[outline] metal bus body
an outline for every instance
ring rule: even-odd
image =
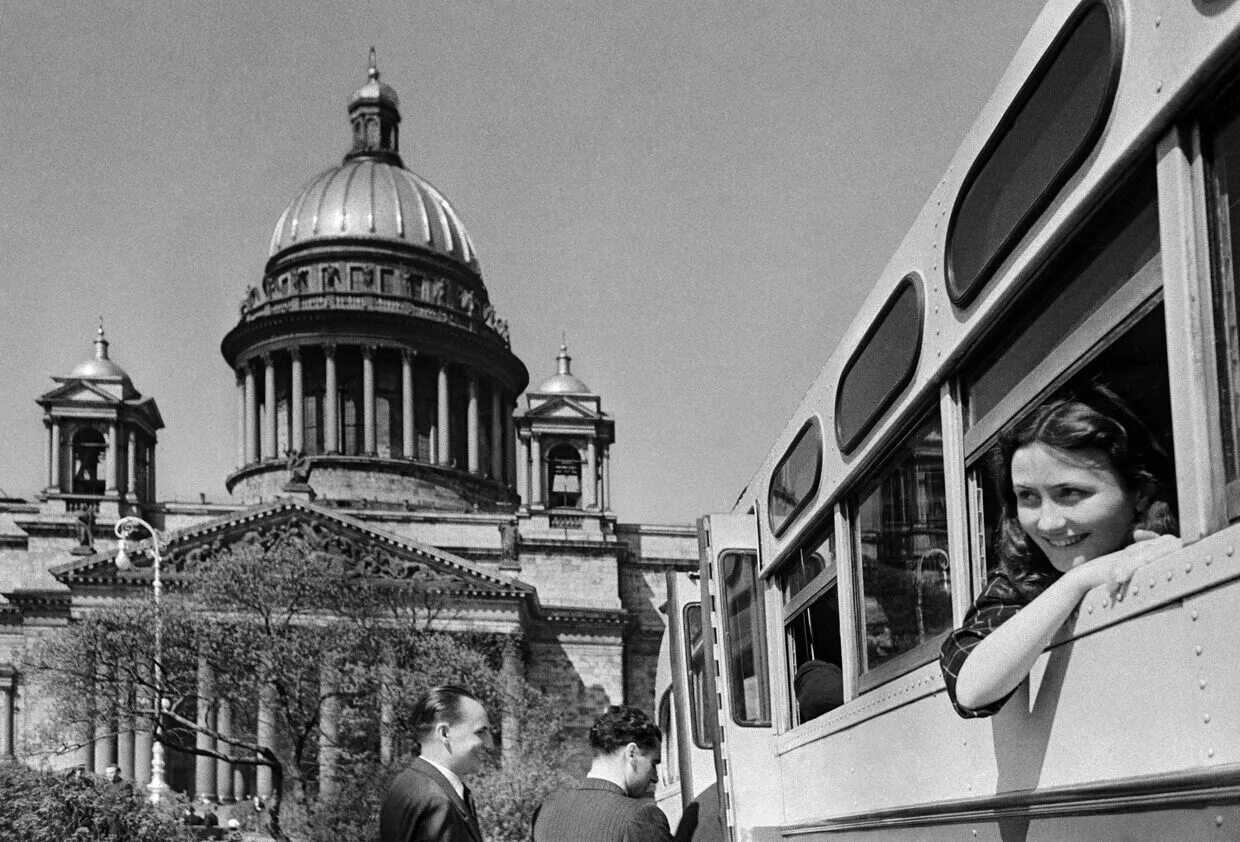
[[[1240,182],[1240,1],[1054,0],[1047,5],[902,243],[732,512],[701,521],[701,597],[717,727],[715,766],[730,839],[1240,839],[1240,314],[1238,274]],[[947,631],[959,625],[996,561],[989,546],[998,504],[984,477],[985,458],[1000,430],[1048,398],[1102,379],[1126,396],[1173,448],[1181,548],[1147,565],[1117,594],[1090,592],[1001,712],[989,719],[961,719],[949,703],[936,656]]]

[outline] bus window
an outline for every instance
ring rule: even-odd
[[[805,547],[797,549],[777,575],[782,596],[792,721],[793,726],[815,718],[844,703],[838,597],[833,532],[824,537],[818,536]]]
[[[737,725],[769,727],[770,722],[765,643],[763,631],[763,594],[757,570],[757,556],[751,552],[726,552],[721,556],[723,614],[725,638],[724,642],[731,701],[731,714]]]
[[[970,427],[965,436],[966,461],[972,485],[982,490],[982,518],[987,538],[993,542],[998,529],[1000,498],[993,478],[985,476],[985,457],[1000,430],[1029,409],[1097,381],[1108,386],[1131,406],[1139,407],[1146,422],[1170,449],[1171,416],[1163,310],[1161,302],[1161,263],[1158,242],[1158,207],[1152,167],[1146,167],[1101,208],[1031,283],[1025,297],[1012,309],[1020,315],[998,324],[990,349],[965,371],[963,381]],[[982,568],[988,576],[998,563],[992,546],[980,541],[985,556]]]
[[[812,418],[803,427],[773,473],[768,494],[768,518],[772,530],[776,535],[780,534],[809,501],[816,491],[820,480],[823,443],[818,421]]]
[[[1240,391],[1240,309],[1240,274],[1236,269],[1236,262],[1240,257],[1240,89],[1236,89],[1208,117],[1202,133],[1207,158],[1214,288],[1215,339],[1219,386],[1219,405],[1227,496],[1227,511],[1230,519],[1240,518],[1240,407],[1237,396]]]
[[[706,722],[706,670],[701,603],[690,603],[684,607],[684,622],[690,722],[693,741],[696,746],[703,749],[713,748],[714,741]]]
[[[664,693],[659,703],[657,724],[663,734],[662,753],[662,761],[658,770],[660,785],[674,785],[679,779],[679,764],[677,742],[679,736],[675,727],[675,722],[672,712],[672,689],[668,688]]]
[[[920,425],[885,462],[879,474],[856,499],[854,527],[860,570],[861,647],[862,686],[871,686],[938,656],[936,637],[952,628],[951,589],[941,426],[937,414]]]

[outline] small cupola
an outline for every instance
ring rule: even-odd
[[[380,81],[380,74],[377,68],[375,48],[371,47],[369,55],[368,81],[349,97],[348,112],[353,134],[352,150],[345,156],[345,161],[363,157],[380,158],[398,166],[402,166],[399,154],[399,124],[401,120],[398,95],[392,87]]]

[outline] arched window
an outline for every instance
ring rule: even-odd
[[[553,508],[581,508],[581,459],[575,447],[569,444],[559,444],[550,449],[546,458],[549,492],[549,506]]]
[[[102,495],[105,490],[105,479],[102,475],[101,463],[106,453],[107,446],[105,438],[100,431],[89,427],[78,430],[74,435],[72,441],[73,472],[72,477],[72,493],[81,494]]]

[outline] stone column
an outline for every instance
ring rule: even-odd
[[[305,452],[304,429],[304,373],[300,347],[295,347],[289,350],[291,361],[291,405],[290,410],[291,426],[290,435],[291,449],[296,452]]]
[[[211,709],[215,694],[215,678],[213,670],[204,655],[198,658],[197,683],[197,702],[195,746],[201,752],[213,752],[216,748],[216,739],[206,731],[211,730]],[[195,799],[201,801],[216,801],[216,771],[215,758],[204,754],[197,754],[195,758]]]
[[[600,508],[604,511],[610,511],[612,506],[611,495],[610,475],[609,446],[604,446],[602,453],[602,472],[603,476],[602,485],[602,495],[603,499]]]
[[[597,453],[595,440],[591,437],[587,442],[587,457],[583,472],[582,481],[584,496],[584,510],[598,509]]]
[[[116,672],[114,664],[106,661],[98,663],[104,684],[95,686],[96,710],[95,729],[94,774],[104,775],[108,766],[117,763],[117,709],[114,679]]]
[[[510,760],[518,744],[519,730],[519,721],[515,713],[515,704],[520,698],[523,667],[518,648],[512,640],[507,640],[502,653],[501,679],[503,684],[505,699],[505,705],[501,722],[501,756],[504,761]]]
[[[374,346],[362,346],[363,387],[363,452],[368,455],[377,453],[375,413],[376,411],[375,398]]]
[[[269,354],[263,354],[265,392],[264,401],[262,459],[278,459],[277,430],[276,375],[273,355]]]
[[[47,489],[59,489],[59,473],[58,469],[59,453],[59,427],[58,422],[53,420],[48,423],[48,445],[46,455],[47,477]]]
[[[437,409],[438,421],[438,464],[446,466],[450,463],[451,456],[449,426],[449,390],[448,371],[446,362],[441,362],[438,374],[438,405]]]
[[[416,435],[416,429],[414,413],[413,361],[416,357],[416,351],[403,350],[401,354],[402,421],[402,453],[405,458],[412,459],[417,458]]]
[[[119,440],[119,430],[117,422],[113,420],[109,425],[106,453],[106,486],[105,493],[116,493],[119,487],[119,474],[120,462],[118,458]]]
[[[135,758],[136,747],[134,727],[135,721],[132,715],[133,687],[131,682],[125,680],[118,689],[117,736],[117,764],[121,767],[122,773],[125,777],[132,777],[135,772],[136,756]]]
[[[496,481],[503,481],[504,443],[502,438],[503,418],[501,414],[500,391],[497,383],[492,383],[490,407],[491,413],[490,446],[490,477]]]
[[[236,467],[240,468],[247,463],[246,454],[247,446],[246,442],[247,428],[246,418],[247,412],[246,379],[239,369],[235,372],[237,389],[237,417],[236,440]]]
[[[325,364],[324,423],[324,449],[326,453],[339,453],[338,435],[339,431],[337,374],[336,367],[336,347],[332,342],[324,346]]]
[[[249,465],[258,461],[258,436],[260,412],[257,401],[256,388],[255,365],[254,361],[250,361],[245,364],[245,393],[246,415],[245,448],[245,464]]]
[[[336,666],[328,655],[320,664],[320,696],[323,700],[320,717],[319,762],[319,796],[323,798],[332,796],[337,788],[337,777],[339,754],[339,723],[341,708],[338,691],[338,678]]]
[[[0,677],[0,761],[10,760],[14,755],[14,681],[12,676]]]
[[[470,473],[478,473],[480,468],[479,449],[479,406],[478,383],[476,374],[470,370],[467,375],[467,437],[467,468]]]
[[[139,685],[135,692],[135,709],[141,713],[134,718],[134,760],[132,772],[134,781],[138,784],[144,786],[150,782],[153,744],[151,726],[152,716],[140,712],[150,710],[153,712],[154,700],[150,685],[151,677],[150,665],[138,664]]]
[[[506,484],[511,486],[516,480],[518,472],[518,465],[516,449],[516,439],[515,424],[513,418],[513,404],[505,400],[504,407],[505,442],[504,444],[507,466],[505,477]],[[525,493],[519,482],[517,486],[518,493]]]
[[[274,706],[274,688],[265,684],[260,693],[258,707],[256,737],[259,746],[276,751],[276,728]],[[272,771],[270,766],[259,764],[256,769],[256,795],[267,799],[272,793]]]
[[[392,696],[394,692],[395,658],[390,646],[384,645],[380,669],[379,705],[380,709],[379,725],[380,759],[383,764],[391,764],[395,755],[395,711]]]
[[[136,459],[137,441],[135,431],[131,429],[128,433],[127,438],[127,463],[125,489],[127,493],[137,496],[139,490],[136,485]]]
[[[531,433],[531,462],[530,466],[531,492],[531,505],[538,506],[543,504],[543,498],[544,475],[542,460],[540,436],[535,433]]]
[[[216,721],[216,730],[221,738],[217,743],[217,751],[228,756],[233,756],[233,747],[227,743],[225,739],[234,737],[232,723],[232,705],[228,699],[221,699],[217,702]],[[234,793],[233,764],[226,760],[216,760],[216,793],[220,803],[230,803],[237,799]]]
[[[531,501],[529,478],[529,451],[530,445],[528,439],[522,438],[517,442],[519,453],[516,475],[517,492],[520,496],[522,504],[528,507]]]

